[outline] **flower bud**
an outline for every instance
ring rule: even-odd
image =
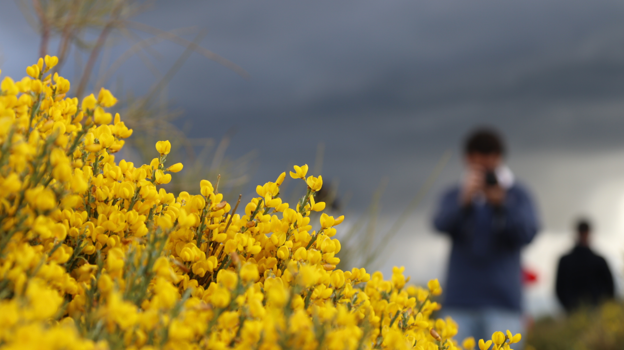
[[[182,170],[183,168],[183,164],[181,163],[176,163],[166,169],[168,171],[174,173],[176,173]]]
[[[441,337],[438,333],[433,327],[430,331],[430,335],[437,341],[441,341],[442,339]]]
[[[168,141],[158,141],[156,144],[156,149],[161,155],[165,155],[170,153],[171,147],[171,143]]]

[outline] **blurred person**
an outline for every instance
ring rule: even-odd
[[[538,219],[529,191],[517,181],[511,171],[504,163],[505,146],[503,140],[496,131],[488,128],[474,130],[467,138],[464,145],[465,172],[461,183],[450,187],[443,195],[433,221],[436,230],[450,236],[452,245],[448,267],[442,312],[458,323],[459,332],[455,338],[461,341],[470,335],[478,339],[490,339],[494,331],[509,330],[513,333],[522,333],[524,329],[522,302],[523,278],[520,255],[522,248],[531,242],[538,231]]]
[[[587,220],[579,220],[576,227],[577,241],[575,247],[568,253],[560,258],[557,271],[556,282],[556,293],[560,302],[566,310],[569,313],[584,305],[589,306],[598,306],[600,302],[614,297],[614,284],[612,275],[606,260],[602,257],[594,253],[590,247],[589,240],[591,232],[591,226]]]

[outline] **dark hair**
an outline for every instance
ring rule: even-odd
[[[577,233],[580,234],[585,233],[589,233],[591,230],[591,226],[588,220],[584,219],[579,219],[577,222],[576,227]]]
[[[464,150],[465,154],[472,154],[476,153],[481,154],[493,154],[504,155],[505,151],[505,147],[502,138],[496,130],[484,127],[477,129],[470,133],[466,139],[464,146]]]

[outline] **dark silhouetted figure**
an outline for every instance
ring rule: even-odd
[[[567,254],[561,257],[558,267],[556,281],[556,293],[559,300],[567,312],[571,312],[583,305],[592,306],[596,306],[603,300],[613,298],[614,294],[614,285],[612,275],[607,263],[604,258],[594,253],[589,246],[589,236],[591,232],[590,224],[584,220],[580,220],[577,225],[578,240],[576,246]]]

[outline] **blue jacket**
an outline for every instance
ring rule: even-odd
[[[521,248],[532,241],[538,230],[538,222],[534,206],[527,190],[516,182],[507,192],[504,205],[496,209],[484,201],[475,200],[470,207],[462,207],[459,203],[460,187],[455,186],[443,194],[439,207],[434,219],[434,226],[438,231],[448,234],[452,239],[452,247],[444,295],[444,306],[464,308],[499,308],[517,311],[522,311],[522,276],[520,260]]]

